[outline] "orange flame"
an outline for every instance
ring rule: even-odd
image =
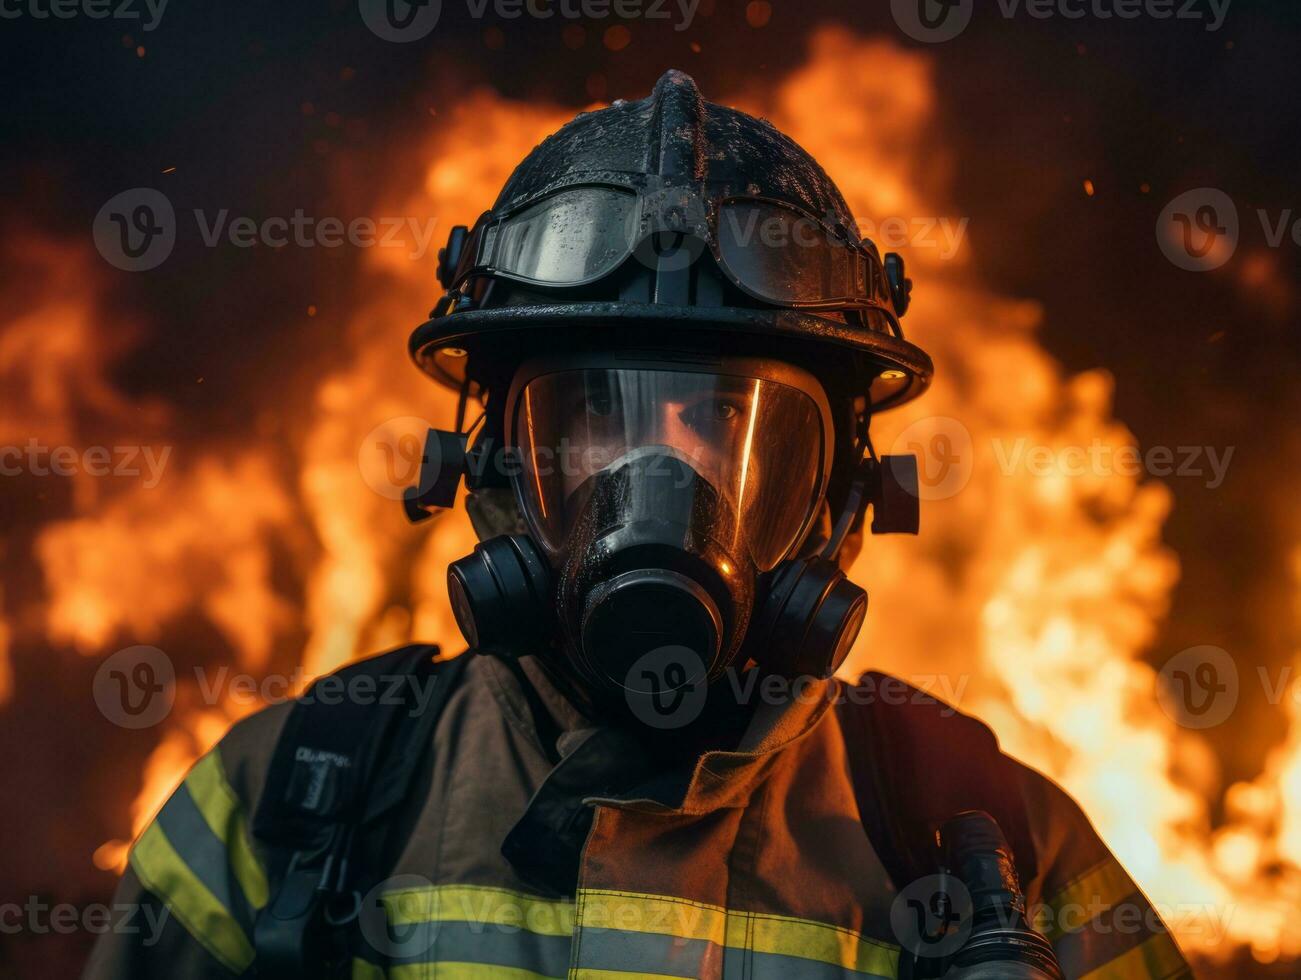
[[[4,705],[12,695],[13,681],[9,647],[11,635],[11,630],[3,617],[4,603],[4,590],[0,586],[0,706]]]

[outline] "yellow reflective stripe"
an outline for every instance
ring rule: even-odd
[[[1051,914],[1044,933],[1051,942],[1063,935],[1063,909],[1076,908],[1092,914],[1072,916],[1070,920],[1072,928],[1082,927],[1098,915],[1137,892],[1137,887],[1115,859],[1108,859],[1080,877],[1061,891],[1047,903]]]
[[[461,922],[521,929],[540,935],[557,936],[572,936],[574,921],[574,902],[567,900],[551,900],[506,889],[484,886],[453,885],[401,890],[385,893],[382,897],[390,923],[396,926],[425,922]]]
[[[507,967],[497,965],[440,961],[436,963],[406,964],[389,967],[388,977],[392,980],[421,980],[436,975],[439,980],[510,980],[562,980],[523,969]]]
[[[584,926],[663,935],[679,939],[705,941],[733,949],[795,957],[889,978],[898,974],[899,948],[826,923],[790,917],[728,909],[671,897],[601,890],[581,890],[579,896],[580,925]],[[600,971],[579,971],[583,974],[600,975]],[[635,976],[642,974],[615,974],[610,975]]]
[[[877,976],[893,977],[897,975],[900,951],[897,947],[869,939],[851,931],[818,922],[764,914],[731,912],[732,916],[744,915],[752,919],[749,948],[762,953],[772,953],[814,960]]]
[[[734,950],[791,957],[881,977],[897,976],[899,948],[829,924],[763,913],[740,911],[668,896],[605,890],[579,890],[577,905],[566,900],[551,900],[491,886],[448,885],[399,890],[381,896],[393,927],[428,922],[460,922],[522,930],[543,936],[572,937],[576,918],[581,927],[662,936],[669,939],[706,942]],[[524,969],[438,960],[437,975],[453,980],[498,976],[528,980],[545,975]],[[574,978],[661,978],[661,973],[582,968],[570,972]],[[389,967],[389,976],[410,980],[427,974],[430,963],[413,963]]]
[[[227,781],[218,750],[214,749],[196,763],[185,779],[186,786],[212,832],[226,847],[231,867],[250,905],[259,910],[267,904],[269,892],[266,876],[252,849],[243,805]]]
[[[360,958],[354,958],[352,963],[351,980],[385,980],[385,973],[382,967]]]
[[[1174,941],[1168,933],[1158,933],[1143,943],[1100,967],[1082,976],[1079,980],[1164,980],[1177,975],[1190,977],[1187,966]]]
[[[671,897],[615,891],[582,889],[579,894],[579,918],[581,926],[662,935],[684,939],[711,942],[722,946],[726,941],[729,911],[719,907]]]
[[[199,942],[223,965],[237,974],[248,968],[254,959],[254,950],[236,921],[187,866],[158,825],[152,823],[137,840],[131,850],[130,865],[148,891],[162,901],[195,939]]]

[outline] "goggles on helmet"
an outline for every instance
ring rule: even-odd
[[[737,195],[705,200],[694,187],[673,187],[639,191],[606,183],[569,187],[501,214],[486,211],[470,232],[449,286],[456,289],[475,276],[490,276],[546,287],[581,287],[606,278],[634,254],[653,269],[666,260],[665,243],[681,260],[694,261],[702,250],[693,243],[707,246],[725,276],[738,288],[759,301],[787,308],[821,310],[890,309],[890,287],[879,255],[871,241],[858,241],[843,227],[789,202],[763,197]]]

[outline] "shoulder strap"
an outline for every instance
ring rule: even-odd
[[[350,930],[359,911],[361,895],[388,870],[368,867],[356,852],[363,846],[372,856],[399,804],[406,798],[428,749],[436,721],[463,671],[466,656],[436,662],[437,646],[412,645],[357,662],[316,680],[294,705],[278,741],[252,826],[253,834],[270,852],[271,878],[277,883],[266,907],[259,912],[253,931],[258,975],[282,977],[330,976],[332,970],[348,968]]]
[[[1000,751],[995,735],[985,724],[897,678],[871,671],[846,690],[839,711],[862,825],[897,889],[937,871],[939,858],[935,835],[942,824],[961,811],[982,810],[992,815],[1008,838],[1022,882],[1035,878],[1037,858],[1014,762]]]

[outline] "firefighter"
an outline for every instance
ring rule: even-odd
[[[90,978],[271,976],[437,977],[904,977],[1173,978],[1190,974],[1160,919],[1063,790],[1003,755],[985,726],[883,674],[849,684],[834,678],[863,623],[867,595],[845,577],[871,510],[873,531],[917,531],[915,467],[872,451],[871,416],[923,393],[933,365],[899,328],[911,287],[900,259],[859,236],[842,196],[810,155],[766,122],[704,100],[689,76],[669,71],[648,98],[582,114],[538,146],[513,173],[492,210],[451,234],[438,271],[446,293],[409,344],[418,366],[461,394],[456,430],[430,433],[420,483],[407,494],[413,520],[450,505],[463,481],[479,545],[448,571],[452,606],[472,652],[451,659],[416,645],[362,661],[316,683],[304,698],[243,719],[192,770],[134,845],[118,897],[167,917],[156,942],[124,931],[102,938],[87,969]]]

